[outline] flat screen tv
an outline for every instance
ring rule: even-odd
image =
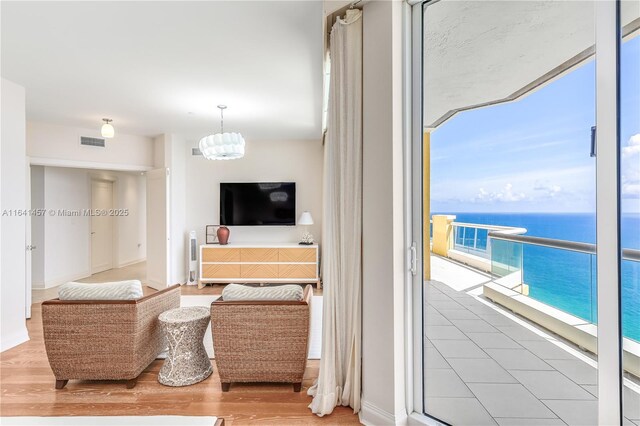
[[[295,182],[261,182],[259,183],[220,183],[220,224],[228,226],[295,226],[296,214],[296,191]]]

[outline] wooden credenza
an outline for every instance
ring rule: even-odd
[[[253,244],[231,244],[227,245],[200,245],[199,289],[207,283],[316,283],[321,286],[319,275],[319,249],[317,245],[279,244],[275,245]]]

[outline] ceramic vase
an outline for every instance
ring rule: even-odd
[[[217,235],[218,239],[220,245],[227,245],[229,237],[230,231],[226,226],[220,226],[217,231]]]

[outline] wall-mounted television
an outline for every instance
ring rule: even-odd
[[[294,226],[296,219],[296,189],[295,182],[257,182],[253,183],[220,183],[220,224],[228,226]]]

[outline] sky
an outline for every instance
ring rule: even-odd
[[[527,96],[516,101],[457,113],[431,133],[431,211],[438,212],[595,212],[595,158],[590,157],[590,129],[595,124],[595,64],[593,60]],[[623,213],[640,213],[640,36],[624,42],[621,51],[621,168],[622,206]]]

